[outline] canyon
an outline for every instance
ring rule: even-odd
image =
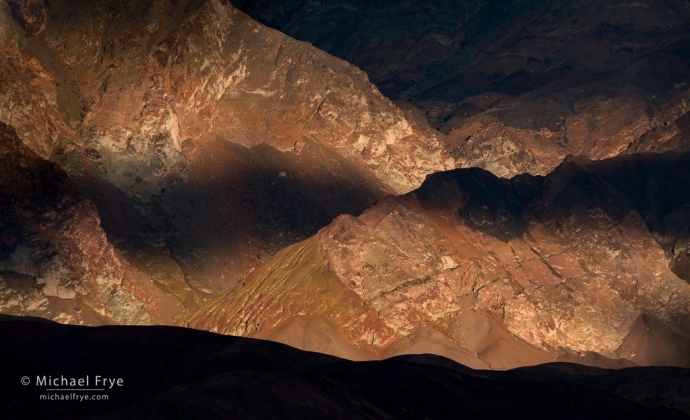
[[[553,362],[621,369],[636,366],[690,366],[690,5],[682,0],[542,2],[507,0],[484,4],[469,2],[341,2],[186,0],[2,0],[0,8],[0,313],[81,325],[173,325],[266,340],[358,361],[432,352],[474,369],[502,370]]]

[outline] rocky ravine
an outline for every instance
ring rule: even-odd
[[[624,359],[643,365],[690,365],[690,285],[684,263],[689,257],[686,244],[690,224],[685,193],[690,187],[689,155],[665,154],[619,158],[593,163],[583,158],[570,159],[546,177],[520,176],[506,181],[480,169],[463,169],[429,176],[421,188],[401,197],[389,196],[359,217],[342,216],[309,240],[284,249],[240,284],[196,310],[185,321],[185,325],[230,334],[273,339],[304,348],[363,359],[407,352],[431,352],[446,355],[469,366],[503,368],[546,362],[554,358],[608,366],[625,365]],[[642,200],[638,184],[647,186]]]
[[[24,146],[10,126],[0,123],[0,268],[0,311],[5,314],[28,315],[52,319],[64,323],[92,325],[122,323],[128,324],[165,323],[173,322],[171,312],[179,311],[179,304],[151,285],[151,277],[124,262],[108,241],[100,225],[100,219],[95,207],[54,163],[46,161]]]

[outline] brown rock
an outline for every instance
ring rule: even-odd
[[[167,322],[162,317],[149,315],[141,302],[133,296],[132,287],[122,284],[135,273],[120,261],[101,228],[99,216],[93,204],[80,193],[63,172],[52,163],[44,160],[24,146],[12,128],[0,122],[0,214],[0,236],[2,240],[0,258],[0,309],[7,314],[39,316],[65,323],[97,325],[115,323],[148,323],[152,321]]]
[[[249,276],[245,286],[233,288],[189,315],[184,321],[187,326],[240,335],[268,337],[296,315],[319,318],[343,337],[375,357],[418,344],[419,329],[426,324],[495,370],[540,363],[575,352],[581,354],[600,353],[586,362],[615,367],[617,362],[605,360],[622,356],[636,363],[689,366],[686,349],[690,316],[690,284],[672,273],[662,247],[655,238],[656,229],[646,224],[632,198],[605,180],[635,158],[628,158],[592,163],[584,159],[570,159],[546,178],[523,175],[507,182],[477,168],[430,175],[420,189],[402,197],[388,197],[359,217],[343,216],[309,240],[285,250]],[[623,348],[646,348],[653,339],[637,338],[636,318],[648,312],[658,319],[660,337],[672,334],[660,350],[645,350],[647,355],[661,352],[662,356],[636,357]],[[664,155],[648,160],[648,167],[665,168],[671,173],[684,174],[687,156]],[[288,285],[308,286],[310,291],[296,295]],[[362,320],[382,328],[368,329],[351,321]],[[652,183],[653,174],[639,174]],[[333,302],[333,306],[320,306],[315,302]],[[676,177],[678,186],[688,179]],[[422,346],[427,352],[435,346]]]

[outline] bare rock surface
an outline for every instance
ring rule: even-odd
[[[448,103],[456,103],[470,96],[489,92],[518,95],[558,81],[583,81],[582,76],[603,77],[607,83],[618,83],[655,95],[672,96],[677,84],[687,83],[688,70],[682,65],[666,66],[667,62],[658,59],[674,57],[687,64],[688,17],[690,12],[685,1],[671,0],[623,1],[618,0],[570,2],[564,1],[540,2],[527,0],[502,0],[484,3],[465,1],[435,0],[419,3],[384,0],[373,3],[362,0],[339,1],[265,0],[256,1],[232,0],[234,4],[254,18],[293,37],[310,43],[363,69],[384,94],[396,100],[436,100]]]
[[[154,281],[139,298],[162,293],[186,311],[238,281],[282,248],[308,238],[341,214],[359,214],[389,192],[403,193],[417,187],[428,173],[449,168],[434,133],[408,123],[402,111],[377,91],[363,72],[346,62],[256,23],[225,1],[146,1],[0,1],[0,96],[0,121],[13,126],[24,145],[39,156],[56,162],[96,206],[109,241],[129,265]],[[144,303],[154,314],[164,310],[152,301]]]
[[[688,8],[681,1],[577,3],[500,2],[501,14],[466,3],[442,30],[435,24],[437,9],[411,40],[389,29],[373,33],[352,64],[257,23],[224,0],[88,1],[3,0],[0,4],[0,120],[2,127],[3,202],[0,237],[0,310],[4,313],[39,316],[69,323],[176,323],[229,334],[265,338],[357,360],[433,351],[475,368],[505,369],[563,359],[612,368],[640,364],[688,366],[690,250],[687,148],[690,130],[687,62]],[[428,174],[458,167],[487,168],[437,174],[416,190]],[[371,10],[367,3],[333,9],[333,13]],[[385,92],[398,91],[399,107],[380,93],[369,77]],[[394,25],[409,25],[421,4]],[[308,13],[323,11],[326,3],[310,2]],[[675,151],[654,157],[639,153]],[[400,39],[397,49],[380,48]]]
[[[557,1],[547,2],[515,0],[484,2],[436,0],[423,2],[377,1],[252,1],[236,0],[232,2],[252,17],[295,38],[306,41],[363,69],[378,88],[407,111],[410,121],[425,122],[445,135],[439,136],[454,167],[482,167],[499,176],[510,177],[523,173],[546,175],[571,153],[598,160],[626,153],[666,151],[689,143],[679,118],[687,114],[690,83],[690,10],[686,2],[673,0],[625,1]]]
[[[100,219],[95,207],[54,163],[46,161],[27,148],[19,139],[12,128],[0,122],[0,214],[0,311],[5,314],[28,315],[52,319],[64,323],[95,325],[117,323],[139,324],[162,320],[162,313],[157,317],[150,317],[131,286],[140,274],[121,262],[100,226]]]
[[[690,283],[673,272],[675,254],[665,251],[665,230],[647,210],[657,202],[656,215],[662,219],[684,209],[687,196],[672,193],[688,190],[688,156],[671,153],[592,162],[582,158],[571,158],[546,177],[521,176],[506,181],[480,169],[464,169],[430,175],[420,189],[401,197],[388,196],[359,217],[342,216],[309,240],[284,249],[241,283],[193,312],[182,322],[192,327],[236,335],[268,337],[296,316],[318,319],[375,358],[409,348],[444,349],[456,344],[456,360],[461,361],[460,351],[494,370],[536,364],[577,354],[587,365],[626,366],[625,360],[646,365],[689,366]],[[660,186],[641,203],[615,182],[632,175],[640,182]],[[675,221],[675,230],[687,235],[688,224]],[[438,342],[441,335],[455,343]]]

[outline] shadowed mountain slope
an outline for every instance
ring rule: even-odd
[[[300,351],[280,344],[171,327],[106,327],[90,328],[39,323],[0,321],[0,336],[12,338],[0,350],[0,356],[12,362],[0,381],[0,415],[7,419],[44,418],[69,419],[212,419],[231,418],[254,419],[381,419],[455,418],[484,419],[521,418],[620,418],[639,419],[682,418],[688,415],[688,370],[676,368],[638,368],[613,371],[566,364],[553,364],[505,372],[476,371],[437,356],[404,356],[383,361],[357,363],[319,354]],[[71,377],[102,376],[123,379],[123,386],[107,390],[108,401],[40,401],[39,395],[47,392],[35,384],[36,376]],[[32,383],[27,386],[20,385],[21,376],[28,376]]]
[[[361,50],[383,55],[359,64],[395,73],[387,60],[414,44],[419,54],[404,57],[402,66],[424,73],[411,86],[367,69],[382,89],[397,86],[407,103],[392,104],[356,66],[257,23],[224,0],[89,1],[3,0],[0,4],[0,100],[5,193],[0,216],[0,304],[3,312],[86,324],[174,322],[225,333],[271,339],[358,360],[433,351],[475,368],[505,369],[560,359],[615,368],[639,364],[688,366],[690,216],[687,210],[689,109],[686,2],[660,1],[647,4],[619,1],[570,3],[502,2],[490,7],[443,3],[441,8],[384,1],[329,10],[311,1],[307,12],[360,13],[363,19],[404,16],[393,24],[422,31],[395,49],[377,47],[403,38],[394,30],[380,29]],[[451,39],[433,23],[450,6],[463,9],[445,18],[459,22]],[[458,167],[484,167],[432,175],[419,187],[428,174]],[[412,25],[419,15],[430,17],[429,25]]]
[[[212,295],[237,282],[280,249],[307,238],[341,214],[359,214],[389,192],[407,192],[419,185],[427,173],[447,168],[435,137],[410,125],[402,111],[381,95],[360,70],[315,48],[260,25],[224,1],[77,1],[7,0],[0,5],[0,121],[12,126],[27,149],[58,164],[88,199],[97,207],[101,226],[122,260],[153,280],[152,287],[172,300],[169,305],[146,304],[144,309],[154,318],[176,319]],[[34,275],[18,268],[17,275]]]
[[[382,0],[373,2],[359,0],[314,2],[297,0],[232,0],[234,4],[254,18],[293,37],[310,43],[363,69],[387,97],[417,102],[423,100],[458,102],[472,95],[488,92],[518,95],[552,83],[581,81],[583,76],[601,77],[607,83],[667,98],[673,94],[674,85],[688,81],[687,42],[689,34],[690,10],[684,0],[620,1],[556,1],[504,0],[482,3],[467,1],[436,0],[420,2]]]
[[[170,311],[179,310],[174,301],[149,285],[150,277],[123,262],[100,226],[100,219],[95,207],[58,166],[41,158],[25,147],[11,128],[0,122],[0,241],[0,311],[5,314],[39,316],[65,323],[88,324],[171,322]],[[142,297],[147,303],[165,306],[152,317],[143,309]]]
[[[674,0],[541,1],[507,0],[484,2],[436,0],[419,2],[385,0],[377,1],[313,1],[233,0],[236,5],[252,17],[295,38],[306,41],[363,69],[386,96],[398,102],[415,122],[429,124],[448,136],[439,137],[457,167],[480,166],[502,177],[526,173],[546,175],[570,154],[602,159],[625,153],[666,151],[689,143],[689,136],[679,118],[690,112],[690,10],[686,1]]]

